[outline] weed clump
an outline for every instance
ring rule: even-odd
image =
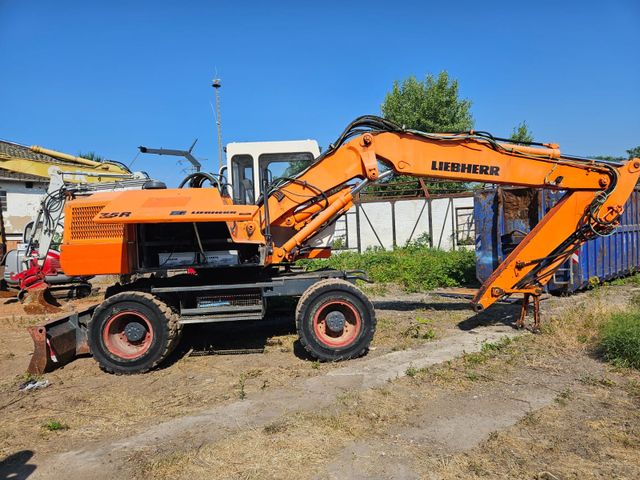
[[[50,420],[48,421],[42,425],[44,429],[45,429],[49,431],[59,431],[68,430],[69,426],[63,423],[58,420]]]
[[[413,322],[402,334],[403,336],[412,338],[416,339],[433,340],[435,339],[437,335],[429,320],[421,317],[417,317],[414,324]]]
[[[454,287],[475,284],[475,252],[467,250],[445,251],[430,248],[420,243],[413,243],[403,247],[397,248],[392,251],[387,251],[380,248],[370,249],[361,254],[353,252],[345,252],[334,255],[327,259],[307,260],[299,262],[309,270],[324,268],[331,268],[343,270],[365,270],[373,281],[384,283],[397,283],[406,291],[410,292],[425,291],[441,287]]]
[[[640,369],[640,311],[633,312],[614,314],[609,321],[602,327],[600,344],[604,358],[618,366]]]
[[[406,369],[405,374],[405,375],[412,378],[417,376],[420,372],[420,370],[415,367],[411,365]]]

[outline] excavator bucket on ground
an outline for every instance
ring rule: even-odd
[[[32,374],[42,374],[64,365],[72,361],[78,356],[90,353],[88,343],[86,325],[98,304],[94,304],[83,310],[74,312],[52,319],[41,325],[29,327],[29,331],[34,343],[34,352],[27,371]]]
[[[45,284],[41,287],[28,290],[24,290],[19,293],[18,297],[23,305],[24,311],[28,314],[35,315],[50,314],[54,314],[62,311],[61,305],[53,295],[49,288]]]

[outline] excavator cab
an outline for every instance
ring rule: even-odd
[[[232,197],[235,204],[249,205],[256,203],[262,193],[264,182],[268,184],[280,177],[292,177],[308,167],[320,153],[316,140],[302,140],[298,141],[250,142],[235,142],[227,145],[227,164],[225,170],[231,174],[227,180],[231,185]]]
[[[311,165],[320,154],[320,149],[316,140],[299,140],[295,141],[243,142],[229,143],[226,148],[227,156],[227,164],[220,173],[224,176],[231,185],[230,189],[232,193],[233,203],[237,205],[252,205],[257,203],[262,196],[265,183],[269,185],[278,178],[290,178],[297,175]],[[314,248],[327,250],[333,243],[335,231],[335,223],[331,223],[319,232],[309,241],[309,245]],[[225,175],[225,171],[230,172],[230,176]]]

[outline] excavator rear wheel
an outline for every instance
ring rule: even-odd
[[[132,374],[143,373],[155,367],[169,355],[178,343],[181,336],[181,326],[178,322],[178,317],[169,306],[151,294],[143,292],[122,292],[110,297],[97,307],[88,325],[88,339],[91,353],[103,370],[117,374]]]
[[[296,325],[301,344],[310,355],[321,361],[337,361],[355,358],[366,353],[375,333],[376,323],[375,311],[369,299],[357,288],[347,281],[336,279],[327,279],[316,283],[307,289],[298,301],[296,312]]]

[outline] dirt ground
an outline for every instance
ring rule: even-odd
[[[640,373],[616,369],[600,361],[590,345],[598,324],[613,311],[624,309],[637,292],[632,286],[605,287],[567,298],[553,298],[542,302],[546,325],[542,335],[525,335],[515,340],[488,344],[480,351],[437,366],[406,369],[404,376],[379,387],[343,392],[321,410],[297,412],[276,419],[259,428],[237,428],[215,441],[184,445],[170,454],[162,448],[132,453],[127,459],[127,476],[139,478],[499,478],[640,478]],[[139,376],[116,376],[103,373],[91,358],[84,358],[45,376],[51,386],[27,393],[18,391],[31,353],[31,342],[24,328],[43,319],[21,314],[19,305],[0,305],[0,458],[4,458],[0,471],[31,471],[26,465],[42,465],[62,452],[79,450],[89,443],[104,444],[144,432],[154,425],[254,398],[259,399],[308,378],[328,376],[345,364],[321,364],[306,357],[296,343],[291,318],[274,318],[264,324],[191,328],[174,357],[161,369]],[[465,300],[430,294],[406,294],[393,289],[371,291],[378,316],[378,332],[368,357],[347,363],[356,367],[375,358],[385,359],[391,352],[410,351],[489,323],[512,323],[518,313],[518,305],[499,305],[480,315],[472,315]],[[218,353],[213,355],[193,355],[204,351]]]
[[[104,373],[91,358],[82,358],[45,376],[51,383],[50,387],[25,394],[17,390],[26,379],[25,373],[32,351],[32,343],[25,327],[44,321],[45,316],[26,316],[20,305],[13,302],[0,305],[0,386],[0,457],[24,448],[47,454],[82,445],[87,440],[106,435],[131,434],[156,422],[198,411],[219,404],[243,398],[248,394],[285,386],[294,379],[322,374],[340,365],[314,362],[298,346],[292,318],[275,318],[262,325],[243,324],[230,326],[189,327],[177,353],[160,369],[141,376],[117,376]],[[458,322],[469,316],[469,311],[461,301],[420,294],[407,294],[393,289],[377,303],[378,328],[369,356],[380,355],[390,351],[406,349],[449,335]],[[70,427],[64,431],[64,442],[58,442],[62,432],[49,432],[41,426],[52,419]],[[95,297],[72,303],[79,308],[100,298]],[[213,350],[219,354],[199,355]]]

